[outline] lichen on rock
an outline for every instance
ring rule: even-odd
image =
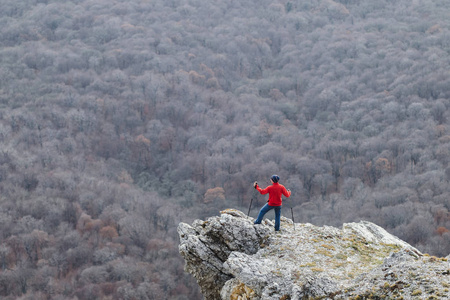
[[[230,210],[221,211],[220,216],[211,217],[204,221],[197,220],[191,225],[180,223],[178,230],[180,237],[179,249],[186,262],[185,270],[195,276],[205,298],[209,300],[242,299],[262,299],[266,300],[285,299],[368,299],[372,297],[387,298],[409,298],[419,290],[428,295],[449,296],[448,288],[450,281],[448,274],[449,263],[447,258],[438,259],[424,255],[412,246],[392,235],[379,226],[366,221],[346,224],[340,229],[328,226],[320,227],[308,224],[293,224],[291,220],[282,217],[281,232],[274,232],[273,222],[266,219],[261,225],[253,225],[254,219],[237,210]]]

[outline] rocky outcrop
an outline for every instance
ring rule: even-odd
[[[288,219],[282,217],[281,232],[274,232],[273,222],[266,219],[261,225],[253,225],[254,220],[238,210],[229,210],[221,211],[221,215],[209,218],[205,221],[197,220],[191,225],[180,223],[178,229],[180,240],[179,250],[186,262],[185,270],[193,275],[197,280],[205,299],[265,299],[430,299],[446,299],[450,297],[450,269],[448,258],[440,258],[424,255],[410,245],[390,234],[380,227],[370,222],[364,222],[344,224],[342,229],[327,226],[319,227],[308,224],[294,224]]]

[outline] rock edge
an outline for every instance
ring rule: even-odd
[[[281,232],[274,233],[273,221],[265,219],[261,225],[253,225],[254,219],[237,210],[229,209],[221,212],[220,216],[211,217],[204,221],[197,220],[191,225],[180,223],[178,229],[180,240],[179,251],[186,261],[185,270],[196,278],[205,299],[211,300],[242,299],[373,299],[386,297],[390,299],[427,299],[432,296],[438,299],[450,297],[450,269],[448,258],[438,258],[422,254],[418,250],[374,224],[366,221],[344,224],[341,229],[328,226],[320,227],[309,224],[293,224],[291,220],[282,217]]]

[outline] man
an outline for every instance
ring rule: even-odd
[[[260,224],[265,214],[273,208],[275,212],[275,231],[280,231],[280,219],[282,203],[282,194],[286,197],[290,197],[291,191],[280,184],[278,182],[280,178],[278,175],[273,175],[270,179],[272,184],[264,189],[261,189],[256,181],[254,184],[254,188],[260,192],[263,195],[269,193],[269,198],[267,202],[261,209],[257,218],[253,224]]]

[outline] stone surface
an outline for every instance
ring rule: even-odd
[[[282,217],[281,232],[274,232],[273,221],[265,219],[261,225],[253,225],[254,219],[239,211],[230,209],[222,212],[220,216],[211,217],[204,221],[197,220],[191,225],[180,223],[178,230],[180,237],[179,249],[186,262],[185,270],[193,275],[199,284],[205,299],[211,300],[228,299],[364,299],[445,299],[450,297],[450,266],[447,258],[440,258],[424,255],[407,243],[390,234],[382,228],[370,222],[364,222],[344,224],[342,229],[327,226],[319,227],[308,224],[293,224],[291,220]]]

